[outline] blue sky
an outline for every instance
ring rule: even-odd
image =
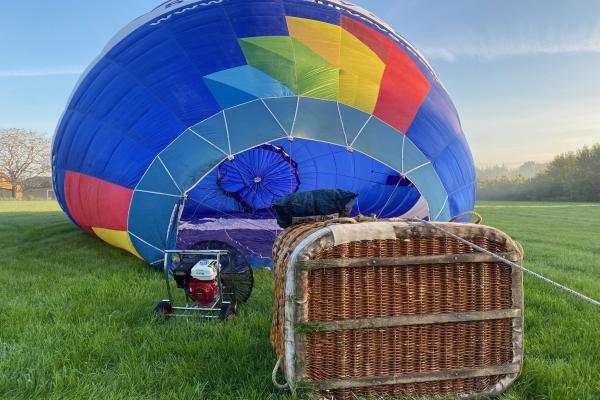
[[[519,0],[354,0],[360,5],[380,16],[419,49],[433,66],[455,102],[477,163],[483,165],[502,163],[514,165],[530,160],[547,161],[555,154],[600,142],[600,1]],[[0,127],[21,127],[52,134],[78,76],[117,31],[133,19],[158,5],[160,0],[114,0],[92,1],[70,0],[28,0],[3,3],[3,20],[0,26]]]

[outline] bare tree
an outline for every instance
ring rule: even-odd
[[[4,181],[11,185],[12,191],[12,197],[16,199],[18,187],[22,187],[26,180],[49,174],[51,169],[50,164],[50,139],[36,132],[21,129],[11,128],[9,129],[0,129],[0,181]]]

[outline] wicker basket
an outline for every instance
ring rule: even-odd
[[[472,397],[500,394],[516,379],[522,368],[523,340],[523,304],[522,273],[443,234],[420,222],[383,221],[357,224],[335,224],[324,222],[291,226],[279,237],[274,246],[275,280],[274,313],[271,342],[291,390],[306,390],[321,397],[346,399],[356,396],[456,396]],[[522,248],[502,231],[481,225],[446,223],[439,226],[512,261],[522,262]]]

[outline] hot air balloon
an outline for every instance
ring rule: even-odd
[[[225,241],[246,254],[255,266],[269,264],[272,241],[280,231],[275,222],[271,203],[285,195],[317,189],[345,189],[359,194],[352,212],[385,217],[401,216],[445,220],[473,208],[475,195],[473,160],[454,105],[432,69],[415,48],[374,15],[345,1],[329,0],[173,0],[135,20],[116,35],[84,73],[75,88],[55,134],[52,153],[54,189],[63,210],[80,228],[157,266],[161,264],[165,248],[191,248],[200,241]]]

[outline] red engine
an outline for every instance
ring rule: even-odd
[[[218,286],[216,280],[204,281],[193,278],[189,278],[189,287],[190,297],[194,300],[200,303],[207,304],[213,302],[218,292]]]
[[[204,304],[208,304],[214,301],[218,293],[219,289],[217,283],[217,274],[218,266],[216,260],[200,260],[191,270],[188,283],[190,297],[196,302]]]

